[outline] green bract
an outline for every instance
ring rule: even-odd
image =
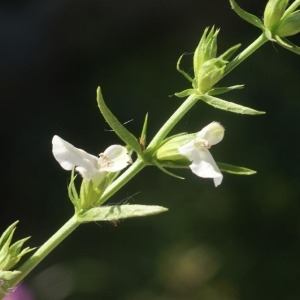
[[[22,250],[23,244],[31,237],[27,237],[20,240],[12,244],[12,240],[18,221],[16,221],[5,230],[0,238],[0,270],[3,271],[7,271],[14,267],[20,260],[25,254],[34,250],[34,248],[31,248],[27,247],[23,249]]]
[[[181,98],[191,96],[197,100],[201,100],[210,105],[216,108],[227,111],[236,113],[253,115],[258,114],[263,114],[264,112],[256,110],[215,97],[212,95],[219,95],[233,90],[242,88],[244,85],[238,85],[227,87],[215,87],[216,84],[223,78],[226,73],[226,68],[232,55],[233,55],[240,46],[240,43],[230,48],[221,55],[217,57],[217,36],[220,30],[215,30],[213,26],[211,30],[206,28],[195,51],[193,59],[194,78],[181,69],[180,65],[183,55],[179,59],[177,63],[177,70],[186,78],[191,82],[192,86],[193,87],[174,94]]]
[[[220,30],[215,30],[213,26],[210,31],[206,28],[195,51],[193,59],[194,79],[188,74],[180,68],[180,63],[183,56],[180,57],[177,63],[177,70],[182,74],[192,83],[193,89],[186,90],[182,92],[174,94],[180,97],[185,97],[192,94],[198,94],[199,96],[207,92],[223,77],[226,64],[228,63],[228,60],[240,46],[239,44],[232,47],[225,52],[221,55],[217,57],[217,36]]]
[[[298,10],[289,15],[287,18],[283,19],[278,28],[276,32],[278,36],[282,37],[291,36],[296,34],[300,32],[300,11]]]
[[[186,163],[188,167],[189,161],[183,155],[179,153],[178,148],[195,138],[196,134],[197,133],[190,134],[180,133],[182,134],[175,135],[168,138],[163,141],[162,145],[156,152],[156,159],[160,161],[171,161],[175,166],[177,161],[181,166],[181,163]]]

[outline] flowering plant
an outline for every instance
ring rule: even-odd
[[[229,112],[246,115],[261,115],[265,112],[222,99],[219,96],[236,89],[242,89],[244,85],[222,86],[218,85],[224,77],[264,44],[269,41],[274,42],[294,53],[300,54],[299,47],[286,38],[300,32],[300,17],[299,12],[300,0],[293,1],[288,7],[288,0],[269,0],[266,5],[263,20],[243,10],[234,0],[229,1],[234,10],[241,18],[262,30],[261,35],[240,53],[234,57],[241,44],[234,45],[222,54],[218,55],[217,40],[220,30],[213,27],[206,28],[194,52],[193,61],[193,74],[191,75],[181,68],[182,55],[177,61],[177,70],[191,83],[187,89],[174,93],[178,98],[186,98],[148,143],[147,139],[148,115],[146,114],[140,137],[134,136],[117,118],[108,107],[105,102],[100,87],[97,88],[96,97],[98,106],[102,116],[120,139],[120,145],[111,145],[97,156],[90,154],[84,150],[77,148],[57,135],[52,138],[52,150],[54,157],[63,169],[71,172],[71,177],[68,189],[68,195],[74,207],[74,214],[65,224],[38,249],[23,246],[28,237],[12,243],[13,236],[17,222],[8,227],[0,238],[0,297],[7,293],[22,280],[59,244],[80,225],[88,222],[114,220],[136,217],[143,217],[167,211],[167,208],[157,205],[135,205],[131,204],[117,205],[102,205],[145,167],[150,166],[155,166],[163,172],[180,180],[182,176],[174,173],[173,169],[189,169],[198,177],[212,179],[216,187],[222,183],[223,173],[229,173],[239,175],[251,175],[256,173],[251,169],[220,162],[216,162],[211,153],[211,147],[222,141],[224,134],[224,127],[212,117],[211,122],[195,133],[180,132],[174,135],[168,135],[192,107],[201,101],[218,109]],[[29,253],[33,253],[20,267],[16,267],[23,257]],[[78,181],[80,186],[78,190]]]

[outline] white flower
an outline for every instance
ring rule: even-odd
[[[125,168],[131,162],[131,158],[126,149],[126,148],[120,145],[113,145],[107,148],[104,152],[99,154],[99,157],[90,154],[81,149],[75,147],[61,138],[59,136],[55,135],[52,140],[53,147],[52,151],[55,158],[59,163],[63,169],[67,170],[71,170],[75,167],[76,170],[81,174],[83,178],[87,180],[99,178],[104,176],[106,172],[116,172],[121,170]]]
[[[198,132],[195,139],[182,146],[177,149],[181,154],[185,156],[192,162],[190,168],[197,176],[205,178],[213,178],[215,186],[217,186],[221,184],[223,176],[208,149],[213,145],[217,144],[223,139],[224,135],[224,128],[218,122],[213,122],[203,128],[200,132]]]

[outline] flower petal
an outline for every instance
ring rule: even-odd
[[[52,151],[55,158],[59,163],[63,169],[67,170],[71,170],[75,167],[78,172],[87,180],[89,180],[99,171],[98,166],[98,158],[88,153],[81,149],[75,147],[61,138],[59,136],[55,135],[52,140],[53,147]]]
[[[195,140],[193,140],[178,148],[178,152],[183,155],[187,157],[190,161],[193,161],[194,157],[197,156],[197,152],[195,146]]]
[[[177,149],[180,153],[188,158],[191,162],[190,168],[194,174],[200,177],[207,178],[213,178],[215,186],[217,186],[221,184],[223,176],[209,151],[205,148],[200,149],[195,147],[195,142],[194,140]]]
[[[131,158],[127,150],[124,146],[118,145],[113,145],[109,147],[100,155],[99,162],[99,164],[101,168],[101,170],[111,172],[116,172],[121,170],[128,166],[131,162]]]
[[[223,178],[222,174],[209,151],[210,150],[204,149],[199,150],[195,151],[193,159],[191,164],[190,167],[193,173],[200,177],[207,178],[213,178],[215,186],[217,186],[221,184]]]
[[[218,143],[223,139],[224,135],[224,127],[217,122],[211,122],[211,123],[204,127],[197,135],[197,139],[203,139],[208,141],[209,145],[214,145]]]

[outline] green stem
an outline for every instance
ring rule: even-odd
[[[157,133],[152,140],[147,148],[147,150],[151,151],[160,145],[163,140],[174,127],[182,118],[195,104],[198,100],[199,96],[195,94],[191,94],[181,105],[166,122]]]
[[[147,151],[151,149],[151,153],[153,153],[153,148],[154,148],[160,145],[162,141],[173,128],[197,101],[198,97],[194,94],[190,95],[165,123],[152,140],[147,148]],[[131,179],[146,166],[149,164],[139,157],[131,166],[110,185],[108,187],[103,194],[98,204],[102,205],[106,201],[127,183]]]
[[[236,67],[241,63],[254,52],[265,43],[268,41],[268,40],[264,33],[263,33],[252,43],[245,49],[239,54],[230,62],[227,64],[224,75],[223,77],[224,77]]]
[[[172,115],[161,128],[154,137],[151,141],[147,148],[146,152],[153,153],[155,150],[174,127],[183,117],[195,104],[198,100],[199,96],[195,94],[191,94]],[[101,198],[100,203],[102,204],[114,194],[132,178],[147,165],[141,158],[138,158],[132,166],[112,183],[105,191]],[[263,33],[251,44],[233,60],[228,64],[224,76],[226,75],[243,61],[254,52],[268,40]]]
[[[22,273],[18,276],[9,281],[10,287],[14,287],[20,283],[43,259],[54,249],[68,236],[81,224],[76,221],[76,215],[75,215],[67,221],[60,229],[45,242],[42,246],[38,248],[30,258],[22,265],[17,269]],[[5,292],[0,287],[0,300],[5,296]]]

